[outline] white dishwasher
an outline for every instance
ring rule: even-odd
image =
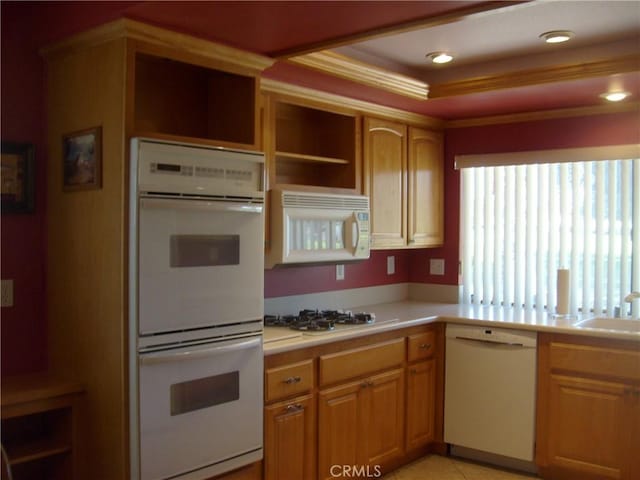
[[[445,442],[451,444],[453,454],[499,463],[518,468],[518,462],[527,464],[534,459],[535,420],[536,353],[537,339],[536,332],[503,329],[481,326],[446,324],[446,355],[444,433]],[[490,454],[486,459],[468,452]]]

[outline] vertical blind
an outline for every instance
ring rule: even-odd
[[[589,312],[613,316],[619,306],[624,314],[640,317],[639,301],[634,302],[633,312],[623,298],[632,291],[640,291],[640,159],[618,160],[508,165],[462,168],[462,200],[461,231],[463,294],[465,302],[480,305],[499,305],[514,306],[555,312],[557,301],[557,269],[571,269],[570,313]]]

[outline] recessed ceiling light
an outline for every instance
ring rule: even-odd
[[[625,91],[614,91],[610,92],[607,92],[600,95],[603,98],[609,101],[614,102],[622,101],[630,95],[630,93]]]
[[[431,52],[433,53],[429,53],[425,56],[428,58],[434,63],[438,64],[442,64],[447,63],[453,60],[453,56],[448,53],[444,52]]]
[[[542,39],[547,43],[562,43],[567,41],[571,39],[574,35],[573,31],[563,30],[557,30],[555,31],[551,31],[543,33],[538,37]]]

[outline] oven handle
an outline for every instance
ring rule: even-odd
[[[202,200],[184,199],[148,198],[140,198],[140,208],[154,208],[190,210],[221,211],[248,213],[261,213],[263,210],[263,205],[236,201],[231,202]]]
[[[249,340],[225,342],[218,342],[214,344],[208,344],[199,348],[192,346],[168,351],[140,354],[140,360],[141,364],[147,365],[185,360],[190,360],[254,348],[261,344],[261,337],[257,337]]]

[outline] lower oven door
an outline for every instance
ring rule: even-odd
[[[172,479],[204,479],[262,458],[263,356],[261,335],[188,347],[139,354],[139,394],[140,476],[141,480]]]

